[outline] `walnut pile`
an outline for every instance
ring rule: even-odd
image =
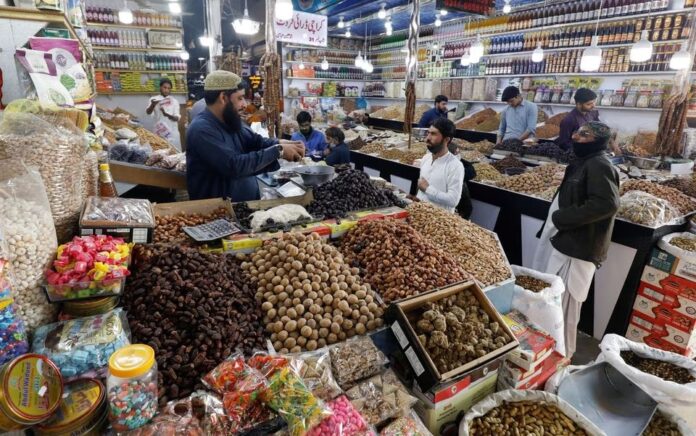
[[[440,373],[446,373],[498,349],[509,343],[511,339],[501,327],[498,322],[492,321],[490,317],[481,306],[477,298],[468,289],[435,302],[428,302],[423,306],[423,310],[413,323],[420,342],[427,351]]]
[[[459,216],[449,213],[443,209],[428,203],[419,202],[408,205],[409,217],[409,224],[436,246],[454,257],[464,270],[471,274],[485,286],[501,282],[511,277],[511,271],[507,265],[506,258],[494,234]]]
[[[350,266],[360,268],[360,275],[381,295],[385,302],[390,302],[470,279],[469,275],[450,254],[437,247],[406,223],[392,219],[361,222],[347,233],[341,241],[340,248]]]

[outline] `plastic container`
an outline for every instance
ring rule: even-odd
[[[0,371],[0,432],[21,430],[40,423],[50,418],[60,404],[63,391],[62,377],[58,368],[52,361],[45,356],[37,354],[24,354],[5,364]]]
[[[118,305],[119,299],[118,297],[102,297],[100,298],[96,298],[81,300],[69,300],[62,303],[62,317],[68,319],[76,317],[85,317],[104,314],[115,308]]]
[[[44,288],[48,299],[52,303],[70,300],[89,299],[97,297],[119,296],[123,290],[126,278],[122,277],[109,280],[105,280],[100,282],[84,282],[72,284],[56,285],[44,284]]]
[[[109,409],[109,420],[114,430],[118,432],[129,431],[147,424],[156,415],[158,406],[157,369],[154,349],[148,345],[140,344],[132,344],[124,347],[113,353],[109,359],[109,371],[107,379],[107,386]]]
[[[78,379],[66,384],[59,409],[49,420],[34,428],[34,432],[37,436],[58,435],[85,436],[100,435],[106,422],[107,413],[105,387],[99,379]]]

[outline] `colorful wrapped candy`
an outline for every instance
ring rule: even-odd
[[[15,312],[15,307],[11,292],[10,283],[7,277],[9,261],[1,256],[2,249],[0,246],[0,365],[22,354],[27,353],[29,347],[23,321]]]
[[[309,436],[353,436],[364,435],[368,430],[368,425],[365,420],[345,396],[341,396],[328,403],[328,404],[334,414],[326,418],[318,425],[310,430],[307,434]]]
[[[117,238],[107,235],[93,235],[73,238],[71,242],[61,245],[57,249],[56,259],[52,263],[53,268],[45,273],[47,294],[52,302],[63,300],[120,294],[125,278],[129,275],[128,266],[131,244],[127,244],[121,238]]]
[[[258,370],[267,378],[271,377],[277,370],[287,366],[289,362],[287,358],[277,355],[271,355],[265,352],[256,352],[247,362],[250,366]]]
[[[278,413],[287,423],[289,433],[294,436],[304,435],[310,429],[332,414],[331,409],[327,408],[324,403],[312,394],[295,372],[287,367],[276,371],[269,381],[269,385],[264,395],[264,400],[268,406]]]

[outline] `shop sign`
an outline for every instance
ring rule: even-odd
[[[328,24],[326,16],[295,11],[292,20],[275,20],[275,27],[276,39],[281,42],[287,42],[297,44],[327,47],[327,34]]]
[[[293,0],[294,9],[306,12],[314,12],[322,10],[328,7],[337,4],[342,0]]]

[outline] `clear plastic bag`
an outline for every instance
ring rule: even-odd
[[[278,371],[270,378],[268,388],[264,395],[264,399],[267,405],[275,411],[287,422],[290,435],[304,435],[310,429],[332,414],[333,412],[305,386],[300,377],[291,369],[286,367]]]
[[[369,426],[364,418],[355,408],[346,396],[341,396],[327,403],[334,414],[326,418],[318,425],[311,429],[307,434],[309,436],[355,436],[364,435],[369,432]]]
[[[92,370],[99,370],[104,373],[108,365],[108,360],[113,352],[125,346],[130,344],[130,333],[125,313],[120,307],[105,314],[59,322],[43,326],[37,329],[32,344],[32,352],[46,355],[59,367],[64,378],[74,378]]]
[[[432,434],[425,426],[413,410],[408,415],[395,420],[382,429],[379,436],[432,436]]]
[[[0,229],[0,365],[20,355],[28,352],[29,346],[23,321],[17,314],[10,284],[9,273],[10,263],[7,249]]]
[[[341,388],[346,389],[354,385],[357,381],[381,372],[384,368],[388,361],[385,355],[379,350],[368,336],[362,336],[341,343],[331,347],[330,351],[333,374]]]
[[[377,425],[389,419],[407,415],[414,404],[418,401],[416,397],[411,396],[406,388],[391,369],[364,381],[350,389],[346,392],[352,403],[371,425]]]
[[[679,218],[679,211],[668,202],[664,200],[642,191],[628,191],[621,196],[619,209],[616,216],[632,222],[645,225],[651,227],[658,227],[673,222]]]
[[[14,113],[5,113],[0,124],[0,158],[13,158],[22,159],[26,165],[36,167],[41,175],[45,188],[59,241],[68,240],[77,231],[77,224],[83,200],[82,176],[81,165],[88,147],[83,134],[76,126],[60,116],[38,115],[28,113],[16,112]]]
[[[25,166],[21,160],[16,159],[0,160],[0,231],[6,244],[7,256],[11,264],[11,273],[9,283],[13,293],[15,314],[24,321],[28,335],[38,326],[54,321],[57,312],[56,307],[48,302],[40,286],[43,280],[43,274],[53,257],[57,246],[55,229],[44,185],[38,172]]]
[[[94,196],[87,198],[81,220],[81,225],[102,225],[125,226],[155,226],[155,220],[150,201],[145,199],[134,199],[115,197],[116,198]]]
[[[324,348],[319,350],[289,356],[291,368],[299,374],[307,387],[311,390],[314,395],[323,400],[328,401],[341,395],[342,391],[335,379],[332,373],[331,366],[331,361],[328,349]]]

